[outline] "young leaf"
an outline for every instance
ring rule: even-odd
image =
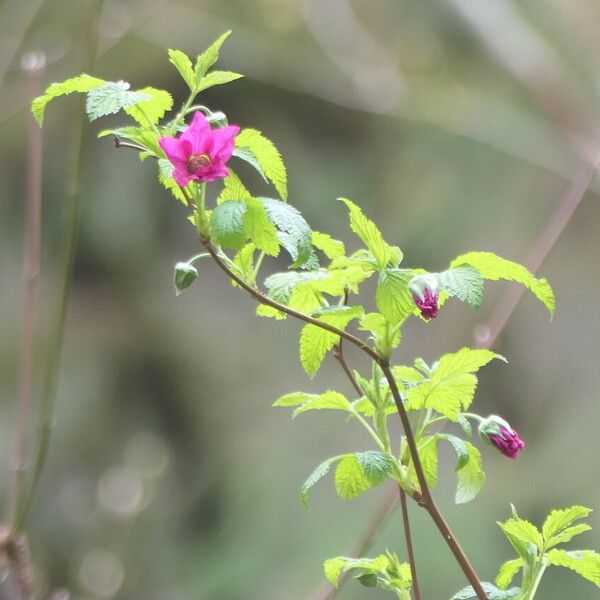
[[[169,49],[168,54],[170,63],[175,67],[192,92],[195,90],[196,83],[196,79],[191,60],[185,53],[179,50]]]
[[[341,460],[336,469],[335,478],[335,482],[336,490],[339,496],[344,499],[352,499],[357,497],[362,493],[370,489],[373,484],[365,475],[361,464],[356,455],[352,454],[347,456]]]
[[[525,559],[527,555],[527,546],[531,544],[539,549],[543,548],[543,536],[533,524],[514,515],[513,517],[502,523],[498,524],[517,551]]]
[[[303,484],[300,491],[300,497],[302,505],[306,507],[308,506],[308,494],[311,488],[323,477],[328,473],[332,464],[339,460],[343,459],[346,455],[339,456],[336,456],[328,459],[319,464]]]
[[[419,455],[428,486],[432,488],[436,486],[438,475],[438,466],[437,437],[432,435],[420,443],[418,450]],[[412,460],[409,466],[409,477],[416,487],[420,488]]]
[[[206,74],[209,68],[213,66],[218,59],[221,46],[231,33],[231,30],[224,33],[216,40],[201,54],[197,58],[194,70],[197,85]]]
[[[489,350],[485,349],[471,349],[465,347],[454,353],[449,353],[442,356],[435,371],[435,375],[440,379],[443,379],[465,373],[474,373],[494,359],[499,359],[507,362],[504,357]]]
[[[287,178],[286,169],[281,156],[274,144],[258,130],[255,129],[245,128],[237,135],[235,140],[236,148],[235,155],[246,160],[256,168],[258,166],[258,170],[264,177],[272,182],[283,200],[287,200]],[[242,154],[236,153],[240,148],[248,151]]]
[[[456,504],[463,504],[471,501],[479,492],[483,486],[485,481],[485,474],[482,468],[481,454],[477,448],[468,442],[463,441],[468,451],[468,461],[461,467],[457,469],[457,475],[458,481],[455,499]]]
[[[172,193],[174,197],[185,205],[187,205],[187,200],[181,190],[180,186],[177,184],[172,175],[173,169],[173,165],[166,159],[160,159],[157,161],[158,165],[158,179],[161,185]]]
[[[293,412],[293,417],[311,410],[319,410],[326,409],[339,410],[349,412],[350,408],[350,403],[341,393],[331,390],[319,395],[306,395],[311,397],[309,398]]]
[[[328,275],[325,270],[305,272],[291,271],[273,274],[265,280],[265,286],[267,287],[270,297],[275,300],[282,303],[287,303],[290,299],[292,293],[296,287],[303,283],[326,278]]]
[[[568,539],[563,539],[565,530],[576,521],[585,518],[592,512],[591,509],[581,506],[574,506],[561,510],[553,510],[546,519],[543,525],[542,532],[545,542],[545,548],[547,549],[570,540],[574,535],[590,529],[589,526],[569,535]],[[580,525],[575,527],[582,527]]]
[[[300,361],[305,371],[310,377],[314,377],[319,369],[326,355],[339,341],[339,335],[333,333],[311,324],[308,324],[303,327],[300,337]],[[363,307],[341,307],[336,307],[336,308],[330,312],[321,314],[318,318],[324,322],[334,326],[340,329],[344,329],[350,321],[361,317],[364,312]]]
[[[510,584],[520,569],[525,565],[525,561],[521,557],[516,559],[507,561],[500,568],[495,580],[496,585],[502,590],[505,590]]]
[[[600,588],[600,554],[590,550],[583,550],[569,551],[554,549],[545,554],[546,558],[551,565],[569,568],[591,582]]]
[[[468,303],[476,307],[480,305],[482,300],[484,280],[478,270],[473,267],[465,265],[449,269],[443,272],[438,274],[438,278],[440,290],[444,291],[450,295]]]
[[[210,228],[211,238],[215,244],[236,250],[242,247],[247,237],[244,219],[247,208],[246,204],[233,200],[228,200],[216,206],[211,215]]]
[[[489,600],[508,600],[519,597],[521,593],[521,588],[512,588],[508,590],[501,590],[489,582],[482,582],[482,586]],[[467,600],[476,599],[477,595],[471,586],[468,586],[453,596],[450,600]]]
[[[345,256],[345,248],[344,243],[333,238],[328,234],[316,231],[312,231],[312,244],[319,250],[324,253],[327,258],[331,260]]]
[[[171,109],[173,105],[173,98],[169,92],[151,87],[146,87],[135,92],[146,95],[149,99],[140,102],[133,106],[126,107],[125,112],[137,121],[141,125],[145,127],[149,125],[157,124],[163,117],[165,113]]]
[[[150,97],[146,94],[139,92],[129,91],[130,84],[123,81],[116,82],[108,82],[99,87],[96,87],[88,93],[86,103],[86,111],[91,122],[92,121],[103,116],[116,113],[123,109],[145,101],[149,101]]]
[[[226,178],[222,180],[224,186],[216,199],[216,203],[220,204],[226,200],[235,200],[244,201],[251,198],[251,194],[243,184],[237,175],[229,168],[229,174]]]
[[[243,77],[241,74],[228,71],[212,71],[201,79],[198,84],[195,91],[199,92],[217,85],[222,85],[234,81]]]
[[[412,276],[412,270],[407,270],[385,268],[380,272],[379,279],[376,291],[376,304],[378,309],[390,323],[395,324],[401,323],[415,311],[415,305],[408,284]]]
[[[372,485],[379,485],[388,477],[395,467],[395,461],[393,457],[386,453],[378,451],[368,451],[355,454],[366,478],[370,481]]]
[[[470,456],[468,447],[465,442],[461,439],[453,435],[447,434],[437,434],[438,439],[446,440],[452,445],[458,457],[458,461],[456,471],[458,471],[464,467],[469,461]]]
[[[499,257],[492,252],[470,252],[454,259],[451,264],[451,268],[463,265],[470,265],[479,271],[483,278],[495,281],[501,279],[520,283],[532,292],[547,308],[551,316],[555,313],[555,299],[553,291],[546,279],[536,279],[526,268],[519,264]]]
[[[323,565],[324,573],[326,578],[332,586],[337,587],[337,582],[348,559],[344,557],[336,557],[326,560]]]
[[[270,220],[279,230],[284,236],[279,235],[280,240],[294,261],[292,265],[295,268],[303,266],[314,257],[312,247],[312,232],[308,224],[297,209],[291,205],[278,200],[267,198],[258,198],[263,204]]]
[[[264,205],[258,200],[254,198],[250,198],[245,200],[247,209],[244,215],[244,223],[247,235],[256,246],[257,249],[263,251],[270,256],[277,256],[279,253],[279,242],[276,228],[269,219]]]
[[[382,269],[390,264],[395,267],[402,261],[402,253],[399,248],[390,246],[385,242],[381,233],[375,224],[365,216],[360,208],[354,203],[347,199],[341,198],[340,200],[345,203],[349,211],[350,227],[355,234],[361,239],[367,248],[373,255],[377,263],[378,269]]]
[[[40,126],[42,125],[47,104],[52,100],[58,97],[76,92],[81,93],[86,93],[102,86],[107,82],[84,73],[59,83],[52,83],[45,91],[42,95],[34,99],[31,106],[32,113]]]

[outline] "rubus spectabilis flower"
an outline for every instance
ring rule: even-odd
[[[520,452],[524,449],[525,443],[519,436],[518,432],[511,427],[505,420],[495,415],[492,415],[480,423],[478,430],[481,437],[486,441],[497,448],[503,454],[514,461]]]
[[[179,137],[164,137],[159,140],[160,147],[164,150],[168,159],[174,166],[173,176],[179,186],[187,186],[190,180],[209,182],[224,178],[229,174],[226,165],[233,152],[235,144],[235,137],[241,129],[234,125],[213,129],[202,112],[196,111],[194,115],[192,122]]]
[[[437,317],[439,309],[439,304],[438,281],[436,276],[431,274],[424,274],[413,277],[409,283],[409,288],[412,294],[414,303],[420,311],[423,318],[429,320]]]

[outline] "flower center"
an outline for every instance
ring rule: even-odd
[[[203,168],[211,165],[211,161],[210,157],[206,154],[200,154],[198,155],[190,155],[187,161],[187,166],[190,173],[194,174]]]

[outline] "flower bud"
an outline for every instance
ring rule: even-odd
[[[185,262],[180,262],[175,265],[174,274],[174,283],[176,290],[176,294],[180,295],[184,289],[188,288],[195,281],[198,276],[198,272],[192,264]]]
[[[525,445],[524,441],[519,437],[518,432],[511,427],[507,421],[495,415],[493,415],[481,421],[478,429],[480,437],[485,441],[496,447],[502,454],[513,460],[517,458],[520,451],[524,449]]]
[[[423,318],[427,320],[437,317],[439,308],[438,303],[439,299],[438,286],[438,280],[436,276],[430,273],[414,276],[409,283],[409,289],[411,290],[415,304],[419,309]]]

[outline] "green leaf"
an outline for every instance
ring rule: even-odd
[[[346,557],[336,557],[326,560],[323,565],[324,573],[327,580],[332,586],[337,587],[338,580],[347,561]]]
[[[585,525],[579,525],[575,527],[584,529],[564,531],[576,521],[587,517],[593,511],[583,506],[576,505],[562,510],[553,510],[546,519],[543,525],[542,532],[545,542],[546,549],[553,547],[559,543],[563,543],[570,540],[573,536],[590,529],[590,527]]]
[[[267,287],[270,297],[278,302],[287,303],[290,299],[292,292],[298,285],[318,279],[326,278],[328,275],[325,270],[307,272],[291,271],[276,273],[268,277],[265,281],[265,286]]]
[[[52,83],[45,91],[42,95],[34,99],[31,106],[32,113],[40,126],[43,124],[45,110],[48,103],[55,98],[76,92],[81,93],[86,93],[102,86],[107,82],[84,73],[59,83]]]
[[[199,92],[217,85],[222,85],[234,81],[243,77],[243,75],[238,73],[227,71],[212,71],[202,78],[198,84],[195,91]]]
[[[450,269],[438,274],[438,278],[440,290],[444,291],[450,295],[477,307],[481,304],[483,293],[484,280],[478,270],[473,267],[464,265]]]
[[[453,447],[457,455],[458,459],[456,470],[457,471],[463,468],[469,461],[470,456],[468,448],[465,442],[461,439],[453,435],[447,434],[439,434],[436,436],[440,439],[448,441]]]
[[[553,565],[568,568],[572,570],[593,583],[600,588],[600,554],[590,550],[583,550],[569,551],[554,549],[548,552],[545,556],[549,563]]]
[[[395,459],[387,453],[376,451],[368,451],[355,454],[362,469],[363,473],[373,486],[381,484],[390,474],[393,470],[395,466]]]
[[[116,82],[108,82],[99,87],[96,87],[88,93],[86,103],[86,111],[90,121],[111,114],[115,114],[121,110],[142,102],[149,101],[150,97],[146,94],[139,92],[129,91],[130,84],[123,81]]]
[[[485,482],[485,474],[482,467],[481,455],[478,449],[468,442],[463,441],[468,451],[469,457],[467,462],[461,468],[457,468],[457,475],[458,481],[455,499],[456,504],[463,504],[471,501],[479,493]]]
[[[243,246],[247,237],[244,218],[247,210],[246,204],[233,200],[228,200],[216,206],[212,213],[210,223],[210,230],[211,238],[215,244],[228,248],[237,250]]]
[[[319,250],[324,253],[327,258],[331,260],[345,256],[345,248],[344,243],[333,238],[328,234],[316,231],[312,231],[312,244]]]
[[[373,254],[379,270],[391,264],[395,267],[402,261],[402,253],[399,248],[390,246],[385,242],[381,233],[375,224],[364,215],[362,211],[356,204],[349,200],[344,198],[339,199],[345,203],[349,211],[350,227],[355,234],[361,239],[367,248]]]
[[[393,348],[395,348],[400,344],[401,336],[401,331],[400,327],[391,325],[385,317],[379,313],[368,313],[361,320],[359,326],[360,330],[371,332],[377,350],[384,356],[388,356]]]
[[[372,483],[366,476],[357,455],[353,454],[347,456],[341,460],[336,469],[335,478],[335,482],[336,490],[339,496],[344,499],[351,499],[355,498],[372,487]]]
[[[487,252],[470,252],[454,259],[451,264],[451,268],[463,265],[470,265],[479,271],[483,278],[494,281],[503,279],[520,283],[532,292],[546,307],[552,317],[555,310],[555,299],[553,291],[546,279],[537,279],[522,265],[499,257],[493,253]]]
[[[376,291],[376,304],[378,309],[390,323],[395,324],[403,322],[409,316],[413,313],[415,306],[408,284],[412,276],[412,271],[408,270],[394,269],[387,268],[380,272],[379,279]]]
[[[444,379],[456,375],[476,372],[482,367],[486,365],[494,359],[499,359],[507,362],[504,357],[489,350],[485,349],[473,349],[465,347],[454,353],[449,353],[442,356],[435,371],[435,376],[440,379]]]
[[[587,524],[578,524],[567,528],[553,536],[548,540],[546,542],[546,549],[551,548],[559,544],[565,543],[569,541],[574,537],[581,534],[591,530],[592,528]]]
[[[505,590],[510,584],[520,569],[525,565],[525,561],[521,557],[516,559],[507,561],[500,568],[495,580],[496,585],[502,590]]]
[[[245,128],[235,138],[236,151],[240,149],[245,149],[252,154],[257,164],[251,163],[254,166],[258,165],[260,167],[259,172],[272,182],[283,200],[287,200],[287,178],[286,169],[281,156],[279,152],[273,143],[259,131],[255,129]]]
[[[273,406],[298,406],[293,413],[293,417],[311,410],[317,410],[328,409],[350,412],[350,402],[339,392],[329,390],[321,394],[309,394],[300,392],[284,395],[273,404]]]
[[[419,446],[418,451],[421,463],[428,486],[432,488],[436,486],[438,475],[438,466],[437,437],[431,436],[422,441]],[[413,463],[411,459],[408,470],[410,479],[416,488],[420,489]]]
[[[187,205],[187,200],[178,184],[176,182],[172,175],[173,166],[168,159],[158,159],[158,179],[162,186],[173,194],[174,197],[185,205]]]
[[[339,335],[333,333],[323,329],[316,325],[308,324],[303,327],[300,336],[300,361],[305,371],[310,377],[314,377],[319,369],[326,355],[339,341]],[[334,326],[340,329],[344,329],[352,319],[360,318],[364,312],[362,307],[343,307],[337,307],[329,313],[319,315],[319,320]]]
[[[503,531],[515,549],[523,558],[527,558],[527,546],[531,544],[538,549],[542,549],[544,541],[542,535],[533,524],[514,515],[513,517],[502,523],[497,523]]]
[[[195,90],[196,82],[196,78],[191,60],[187,54],[179,50],[169,49],[168,54],[170,63],[175,67],[192,92]]]
[[[295,268],[303,266],[314,257],[311,240],[312,240],[312,232],[310,227],[301,214],[295,207],[279,200],[261,197],[257,199],[263,203],[270,221],[280,230],[279,240],[295,262],[291,266]]]
[[[300,491],[300,497],[302,505],[306,507],[308,506],[308,494],[311,488],[322,478],[328,473],[332,464],[348,455],[342,455],[329,458],[318,465],[316,469],[311,474],[303,484]]]
[[[222,180],[224,186],[216,199],[216,203],[220,204],[226,200],[235,200],[244,201],[251,198],[251,194],[243,184],[237,175],[229,168],[229,175]]]
[[[489,582],[482,582],[482,586],[489,600],[509,600],[518,597],[521,593],[521,588],[512,588],[508,590],[501,590]],[[470,600],[478,597],[477,595],[471,586],[468,586],[453,596],[450,600]]]
[[[209,68],[213,66],[217,62],[221,46],[231,33],[229,29],[218,38],[201,54],[197,58],[194,70],[197,85],[206,74]]]
[[[247,198],[245,202],[247,209],[244,215],[244,223],[247,235],[257,248],[270,256],[277,256],[279,253],[279,242],[276,228],[269,219],[265,208],[262,202],[254,198]]]
[[[147,87],[134,92],[143,94],[149,98],[136,104],[136,105],[125,108],[125,112],[137,121],[141,126],[147,126],[150,124],[156,124],[163,118],[164,114],[172,108],[173,104],[173,98],[169,92],[151,87]]]

